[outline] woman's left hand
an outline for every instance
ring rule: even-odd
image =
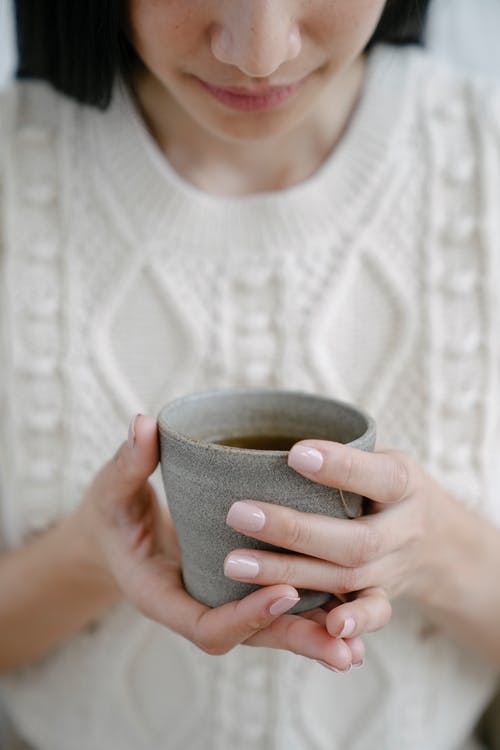
[[[289,453],[289,465],[310,480],[364,496],[369,501],[366,514],[355,520],[330,518],[253,500],[235,502],[226,517],[228,525],[246,535],[299,554],[292,554],[244,549],[232,551],[225,560],[225,574],[232,579],[264,585],[286,583],[296,587],[330,592],[345,601],[332,609],[326,617],[326,628],[331,636],[349,638],[379,629],[389,622],[391,615],[390,600],[402,594],[419,599],[428,587],[435,585],[436,565],[446,527],[446,518],[455,501],[406,454],[391,451],[367,452],[329,441],[307,440],[296,444]]]

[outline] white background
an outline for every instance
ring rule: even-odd
[[[500,0],[433,0],[428,38],[429,46],[440,54],[450,58],[469,68],[487,73],[500,79]],[[0,85],[7,79],[14,65],[13,42],[13,31],[10,0],[0,0]]]

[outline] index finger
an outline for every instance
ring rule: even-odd
[[[284,613],[298,601],[297,591],[289,585],[282,584],[261,588],[241,600],[228,603],[212,610],[193,599],[183,590],[177,589],[168,603],[168,610],[155,609],[153,618],[186,637],[209,655],[223,655],[240,643],[286,650],[313,659],[325,661],[336,671],[349,671],[354,657],[359,662],[363,657],[363,647],[359,639],[354,639],[352,646],[341,639],[332,638],[324,625],[305,619],[299,615],[288,615]],[[280,611],[274,609],[272,604],[285,603]]]
[[[145,560],[128,578],[124,590],[127,597],[145,616],[184,636],[205,652],[211,654],[224,654],[272,623],[283,614],[291,609],[299,600],[299,594],[293,586],[286,584],[279,584],[258,589],[241,600],[233,601],[216,608],[210,608],[191,597],[183,587],[180,572],[165,558],[158,556]]]
[[[363,517],[356,519],[339,519],[308,512],[301,512],[285,506],[274,505],[253,500],[249,501],[235,502],[230,509],[225,522],[239,532],[265,542],[279,548],[283,548],[304,555],[348,567],[358,567],[393,551],[394,541],[401,538],[398,519],[392,514],[386,519],[384,533],[373,523],[377,515]],[[268,561],[273,554],[282,557],[281,553],[255,551],[251,554],[259,557],[265,555]],[[293,561],[287,554],[283,563],[289,566]]]
[[[368,452],[339,443],[321,440],[306,440],[295,444],[289,452],[288,465],[295,470],[313,481],[328,486],[359,494],[379,503],[396,503],[405,499],[413,493],[420,479],[420,472],[416,464],[405,454],[397,452]]]

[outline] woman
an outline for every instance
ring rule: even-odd
[[[500,603],[495,584],[500,546],[494,520],[497,497],[497,377],[495,321],[499,127],[496,118],[497,95],[440,67],[419,51],[374,44],[416,40],[426,4],[361,0],[193,3],[132,0],[127,7],[89,3],[47,11],[45,4],[17,4],[21,75],[52,82],[16,84],[2,99],[2,297],[4,382],[2,532],[8,550],[0,562],[0,661],[6,700],[19,732],[36,748],[315,748],[463,748],[494,686],[500,655],[497,621]],[[285,558],[236,550],[226,559],[226,575],[264,585],[245,600],[209,611],[183,591],[174,528],[148,479],[158,462],[155,419],[141,415],[132,419],[128,439],[106,465],[130,412],[156,413],[161,403],[182,392],[244,384],[293,387],[336,395],[365,407],[378,420],[381,449],[368,457],[333,443],[302,441],[290,451],[290,465],[313,480],[367,496],[367,515],[351,524],[298,514],[254,500],[234,504],[226,521],[239,530],[299,553]],[[303,586],[332,591],[331,606],[304,617],[287,615]]]

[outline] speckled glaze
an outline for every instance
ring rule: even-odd
[[[374,420],[352,405],[306,393],[290,391],[245,389],[204,392],[184,397],[162,407],[158,418],[163,482],[181,548],[183,575],[186,588],[193,597],[212,607],[246,596],[259,586],[229,580],[223,573],[223,564],[226,555],[234,548],[277,549],[232,530],[224,523],[230,507],[236,500],[253,499],[289,506],[301,511],[319,513],[341,518],[357,518],[361,508],[361,497],[345,491],[341,499],[339,491],[308,481],[287,466],[287,451],[265,451],[236,448],[207,442],[208,437],[263,433],[300,434],[305,438],[316,438],[348,443],[362,450],[374,450],[376,432]],[[300,590],[301,600],[293,612],[304,611],[323,604],[331,595],[322,592]]]

